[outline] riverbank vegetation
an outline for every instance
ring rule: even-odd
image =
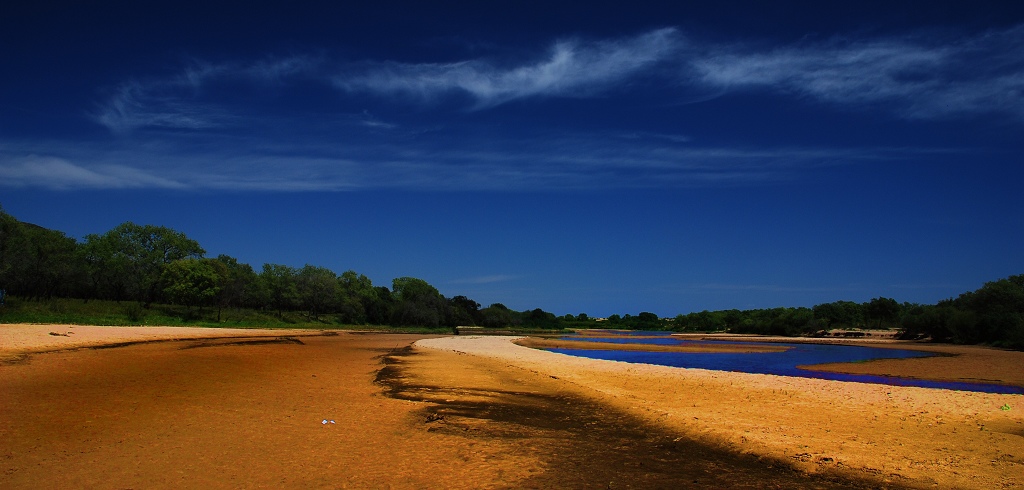
[[[210,258],[198,242],[168,227],[124,223],[105,233],[87,235],[81,242],[61,232],[18,221],[0,208],[0,322],[79,323],[110,325],[146,324],[275,327],[350,325],[434,329],[451,329],[461,326],[525,330],[553,330],[591,328],[611,328],[689,332],[726,332],[794,336],[821,336],[837,330],[895,329],[902,338],[972,344],[979,343],[1024,349],[1024,274],[987,283],[977,290],[930,305],[903,303],[882,296],[863,303],[840,301],[813,306],[747,310],[702,311],[662,319],[650,312],[594,318],[584,314],[558,316],[540,309],[516,311],[498,302],[485,307],[465,296],[446,297],[424,280],[406,276],[394,279],[389,287],[373,284],[368,277],[351,270],[339,274],[327,268],[308,264],[300,268],[268,262],[257,269],[225,254]]]

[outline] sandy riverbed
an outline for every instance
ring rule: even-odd
[[[903,485],[951,488],[1016,488],[1024,486],[1024,397],[843,382],[631,364],[572,357],[516,346],[510,338],[479,337],[433,339],[416,342],[416,346],[502,360],[510,365],[558,378],[568,385],[661,426],[693,438],[742,452],[773,458],[809,472],[829,471]],[[1016,359],[1015,366],[1020,366],[1024,353],[998,351]]]
[[[576,488],[749,487],[867,488],[884,487],[1012,488],[1024,485],[1024,396],[996,395],[646,366],[575,358],[514,345],[511,338],[341,334],[323,338],[319,332],[160,328],[25,326],[1,325],[0,330],[0,391],[0,488],[77,487],[112,488],[142,487],[417,488]],[[184,339],[208,338],[134,345],[113,349],[66,349],[143,340]],[[1023,353],[1012,353],[993,362],[1020,366]]]

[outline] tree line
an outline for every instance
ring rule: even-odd
[[[839,301],[807,307],[784,307],[767,309],[703,311],[663,319],[648,311],[597,319],[584,314],[558,316],[540,309],[515,311],[498,302],[486,307],[465,296],[446,297],[426,281],[411,277],[395,278],[389,287],[374,285],[368,277],[351,270],[338,274],[327,268],[311,265],[298,268],[268,262],[258,270],[225,254],[210,259],[198,242],[168,227],[124,223],[105,233],[88,235],[80,242],[61,232],[18,221],[0,208],[0,291],[30,299],[62,298],[95,299],[136,302],[144,307],[158,302],[180,305],[188,309],[214,307],[219,314],[223,309],[244,308],[273,312],[283,318],[285,313],[301,312],[308,320],[358,325],[386,325],[436,328],[469,325],[497,328],[612,328],[690,332],[727,332],[791,336],[824,335],[832,329],[896,328],[902,338],[970,344],[981,343],[1024,349],[1024,274],[987,283],[977,290],[932,305],[905,303],[881,297],[862,303]]]
[[[259,270],[228,255],[209,258],[199,243],[182,233],[166,227],[124,222],[104,234],[89,234],[80,242],[61,232],[21,222],[0,209],[0,289],[10,295],[28,299],[71,298],[136,302],[143,307],[158,303],[181,305],[188,310],[215,307],[219,314],[223,309],[242,308],[274,312],[283,319],[285,313],[301,312],[308,321],[360,325],[382,325],[436,328],[472,325],[491,327],[560,328],[560,319],[540,309],[518,312],[498,303],[485,307],[465,296],[446,297],[423,279],[402,276],[393,280],[390,287],[374,285],[368,277],[351,270],[338,274],[325,267],[306,265],[300,268],[271,263],[263,264]]]
[[[609,325],[623,328],[688,332],[719,332],[787,336],[824,336],[835,330],[846,331],[832,334],[859,336],[867,329],[895,329],[899,338],[963,344],[986,344],[1024,350],[1024,274],[985,283],[976,291],[963,293],[957,297],[940,301],[935,305],[898,302],[891,298],[878,297],[863,303],[842,301],[820,304],[813,307],[783,307],[766,309],[702,311],[661,320],[651,313],[642,313],[636,317],[613,315],[607,319]]]
[[[660,319],[654,314],[642,313],[636,317],[613,315],[606,320],[609,326],[621,328],[686,332],[722,332],[785,336],[825,336],[837,330],[845,332],[831,334],[858,336],[868,329],[895,329],[899,338],[963,344],[986,344],[1024,350],[1024,274],[985,283],[976,291],[963,293],[957,297],[940,301],[936,304],[899,303],[895,299],[879,297],[863,303],[842,301],[820,304],[813,307],[782,307],[765,309],[704,311]]]

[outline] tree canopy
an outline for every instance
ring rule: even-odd
[[[188,307],[203,306],[213,301],[221,289],[219,285],[224,282],[211,261],[191,258],[174,261],[168,264],[163,268],[162,281],[165,286],[163,290],[166,296],[171,302],[184,305]]]
[[[162,226],[138,225],[131,222],[126,222],[102,235],[86,235],[83,247],[83,253],[93,275],[100,280],[95,284],[107,284],[114,299],[132,299],[149,303],[157,299],[159,280],[165,266],[175,261],[190,258],[202,258],[205,252],[196,241],[189,238],[184,234]]]

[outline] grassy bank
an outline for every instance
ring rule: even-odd
[[[134,302],[125,302],[58,298],[43,300],[30,300],[8,297],[5,305],[0,307],[0,323],[31,323],[124,326],[155,325],[168,326],[192,326],[248,328],[381,329],[392,331],[392,327],[346,325],[336,322],[333,317],[325,315],[317,319],[311,318],[301,312],[285,312],[280,315],[275,312],[244,309],[188,308],[174,305],[156,304],[147,306]],[[425,329],[401,329],[407,331]]]
[[[344,330],[368,330],[386,332],[448,334],[452,332],[451,328],[402,327],[374,325],[353,325],[340,322],[333,315],[322,315],[318,318],[312,318],[303,312],[278,312],[247,309],[187,308],[175,305],[157,304],[147,306],[131,301],[110,301],[57,298],[42,300],[29,300],[9,296],[0,308],[0,323],[21,323],[120,326],[197,326],[217,328],[282,328],[293,329],[298,328]],[[542,333],[559,333],[552,330],[524,329],[493,331],[489,329],[474,330],[472,334],[507,333],[537,334]]]

